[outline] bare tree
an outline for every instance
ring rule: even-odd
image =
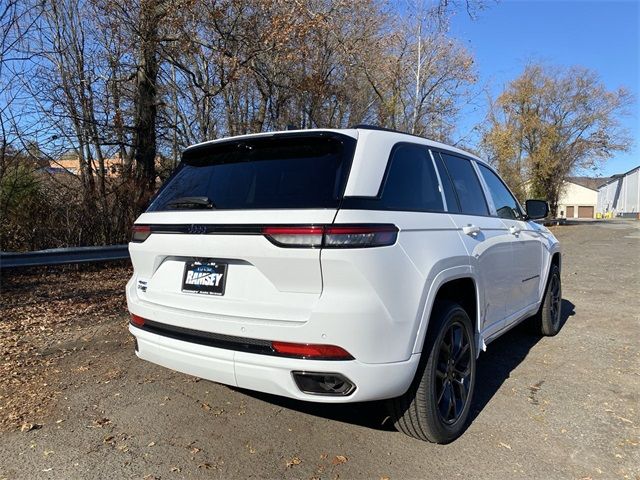
[[[478,5],[475,0],[455,5],[445,0],[429,3],[429,21],[420,21],[374,0],[262,0],[255,2],[228,0],[6,0],[0,10],[0,53],[0,130],[3,152],[11,151],[11,158],[30,158],[54,165],[65,154],[79,158],[79,176],[50,177],[43,183],[51,187],[42,198],[75,206],[73,212],[65,207],[53,208],[78,235],[54,234],[66,242],[90,243],[122,241],[134,216],[143,209],[159,182],[178,162],[182,149],[190,144],[229,135],[289,128],[344,127],[365,121],[444,139],[453,125],[459,99],[474,80],[471,57],[447,37],[445,23],[452,9]],[[106,170],[115,157],[122,163],[120,175],[112,178]],[[86,226],[73,223],[84,217]]]
[[[581,67],[559,68],[535,63],[526,67],[522,75],[510,83],[494,103],[483,137],[483,145],[489,156],[507,178],[523,192],[525,185],[530,194],[547,199],[554,216],[563,180],[577,170],[590,168],[608,159],[617,151],[625,151],[630,145],[628,134],[619,121],[631,99],[630,94],[623,88],[612,91],[608,90],[594,72]]]

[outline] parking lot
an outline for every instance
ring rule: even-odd
[[[640,479],[640,221],[606,221],[553,227],[563,246],[563,328],[556,338],[534,337],[524,324],[492,343],[480,357],[471,426],[459,440],[445,446],[423,443],[398,433],[387,423],[384,406],[378,403],[337,406],[304,403],[230,388],[181,374],[136,359],[126,326],[128,321],[123,290],[130,270],[125,266],[67,268],[47,272],[3,273],[0,313],[0,478],[195,478],[408,479],[497,478]]]

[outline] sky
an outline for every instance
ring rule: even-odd
[[[486,85],[494,98],[501,92],[506,84],[520,75],[526,64],[532,61],[540,61],[552,65],[566,66],[579,65],[596,71],[608,89],[616,89],[623,85],[634,95],[634,104],[629,106],[630,114],[622,120],[634,140],[629,152],[617,153],[596,171],[578,172],[592,176],[606,176],[627,171],[640,164],[640,0],[606,1],[503,0],[497,3],[487,1],[488,7],[472,19],[463,11],[457,12],[451,23],[450,34],[475,55],[480,87]],[[486,95],[479,95],[476,101],[463,108],[458,135],[468,137],[473,126],[482,121],[486,112]]]

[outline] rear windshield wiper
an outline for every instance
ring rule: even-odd
[[[214,205],[208,197],[204,196],[194,196],[192,197],[180,197],[172,200],[166,204],[166,208],[177,209],[212,209],[216,207]]]

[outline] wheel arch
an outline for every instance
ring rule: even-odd
[[[560,251],[557,251],[553,253],[551,258],[550,267],[554,265],[557,265],[560,271],[562,271],[562,255]]]
[[[561,273],[562,271],[562,253],[559,249],[555,249],[550,252],[548,263],[542,272],[544,276],[540,284],[539,295],[539,302],[543,301],[550,275],[551,270],[554,265],[557,265]]]
[[[472,321],[477,345],[479,336],[482,312],[480,307],[481,303],[478,280],[469,266],[447,269],[436,276],[430,287],[425,306],[413,347],[413,353],[421,353],[426,339],[430,333],[432,323],[430,321],[436,301],[443,300],[449,300],[460,304],[466,311]]]

